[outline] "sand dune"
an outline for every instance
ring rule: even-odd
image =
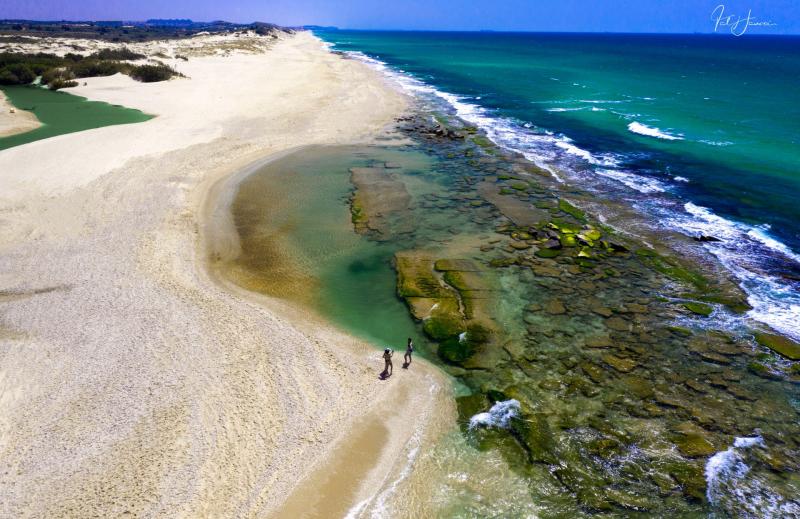
[[[70,517],[136,515],[179,517],[261,517],[273,512],[297,516],[292,489],[312,481],[326,481],[326,470],[337,468],[336,449],[351,449],[358,432],[382,439],[369,452],[380,464],[368,463],[303,512],[311,516],[328,506],[341,510],[376,494],[401,470],[410,441],[420,441],[419,432],[433,434],[453,415],[437,371],[419,362],[411,371],[382,382],[377,379],[379,352],[296,308],[219,285],[205,269],[204,214],[212,188],[257,159],[304,145],[363,142],[387,127],[407,102],[365,66],[329,53],[313,36],[304,33],[253,46],[265,52],[229,51],[172,63],[188,78],[150,84],[137,83],[122,75],[90,79],[74,93],[158,115],[146,123],[107,127],[39,141],[0,152],[0,400],[0,517]],[[384,417],[387,408],[402,414],[403,421]]]

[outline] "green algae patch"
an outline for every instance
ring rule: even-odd
[[[435,340],[441,341],[458,335],[465,330],[465,325],[464,318],[460,312],[458,303],[456,299],[438,299],[431,311],[429,317],[423,320],[423,331],[430,337]]]
[[[558,208],[563,212],[568,214],[574,218],[582,222],[586,222],[586,215],[584,211],[577,207],[573,205],[565,199],[559,199]]]
[[[395,254],[395,266],[397,273],[397,294],[403,298],[412,297],[422,297],[435,299],[452,297],[446,291],[432,271],[434,260],[427,256],[421,255],[413,252],[399,252]]]
[[[706,317],[710,316],[713,312],[713,308],[709,305],[703,303],[695,302],[686,302],[681,305],[692,313]]]
[[[434,266],[435,270],[442,272],[448,271],[477,272],[483,270],[483,269],[476,261],[468,259],[440,259],[435,261]]]
[[[800,344],[797,343],[785,337],[779,335],[761,332],[756,332],[755,337],[756,341],[761,345],[779,354],[788,359],[796,361],[800,359]]]
[[[676,281],[691,285],[702,290],[706,289],[709,285],[709,281],[702,275],[688,268],[682,266],[676,259],[663,256],[652,250],[644,248],[641,248],[634,251],[642,263]]]

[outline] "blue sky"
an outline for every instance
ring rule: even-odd
[[[749,25],[746,34],[800,34],[800,0],[739,0],[727,2],[723,0],[619,0],[615,1],[593,0],[394,0],[150,0],[0,0],[0,18],[112,20],[141,20],[149,18],[190,18],[196,20],[222,19],[239,22],[265,21],[288,25],[318,24],[360,29],[505,30],[601,32],[714,32],[716,24],[712,14],[717,6],[724,5],[723,17],[731,16],[729,24],[716,27],[718,32],[729,31],[732,24],[751,13],[751,22],[769,22],[775,25],[763,26]]]

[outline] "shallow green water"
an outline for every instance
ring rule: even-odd
[[[398,350],[404,348],[406,337],[414,337],[417,343],[424,342],[404,305],[395,295],[395,276],[391,266],[393,255],[402,245],[395,243],[380,243],[367,240],[353,232],[347,200],[351,190],[349,167],[368,165],[377,161],[400,161],[413,166],[426,164],[426,159],[418,154],[387,150],[354,148],[334,149],[316,148],[299,153],[265,167],[242,182],[233,209],[236,225],[243,242],[243,253],[236,263],[259,279],[247,278],[248,286],[280,296],[308,302],[336,323],[379,346],[386,345]],[[273,257],[276,247],[286,252],[278,258]]]
[[[56,92],[33,86],[5,86],[1,89],[15,107],[33,112],[42,124],[39,128],[25,133],[0,138],[0,150],[59,135],[112,125],[136,123],[149,120],[153,117],[138,110],[96,101],[90,101],[85,98],[62,92]]]
[[[797,391],[788,383],[757,376],[749,367],[754,362],[775,362],[774,357],[755,347],[747,336],[709,332],[704,318],[691,316],[673,297],[675,290],[646,254],[587,249],[594,259],[577,258],[578,248],[566,246],[553,257],[539,257],[542,241],[522,233],[583,224],[560,205],[561,188],[541,176],[527,176],[523,159],[489,153],[470,143],[420,137],[417,146],[402,148],[310,148],[268,165],[243,181],[232,207],[243,254],[230,266],[230,276],[244,287],[312,305],[332,321],[380,346],[401,347],[406,336],[412,336],[428,356],[459,381],[458,405],[464,441],[449,439],[425,455],[437,469],[426,478],[416,499],[425,504],[425,491],[436,498],[425,512],[444,517],[525,516],[533,509],[542,517],[587,517],[599,512],[615,517],[679,515],[697,517],[758,507],[759,500],[774,500],[773,517],[800,505],[791,500],[800,483],[790,470],[796,439],[789,433],[797,419]],[[397,251],[422,251],[433,258],[460,258],[489,266],[485,279],[491,284],[489,318],[496,324],[496,339],[464,360],[441,359],[441,344],[427,340],[397,293],[392,257]],[[410,204],[390,217],[382,232],[355,233],[349,205],[354,186],[348,169],[367,166],[400,182],[390,189],[408,192]],[[738,438],[759,435],[765,446],[736,452],[750,469],[745,478],[721,473],[709,479],[703,471],[713,454],[725,451]],[[521,402],[521,421],[513,426],[466,429],[468,419],[511,397]],[[510,223],[515,201],[542,221],[529,229]],[[463,460],[482,460],[493,467],[471,467]],[[486,185],[502,191],[490,204]],[[568,196],[583,196],[572,187]],[[710,487],[715,501],[706,500]]]

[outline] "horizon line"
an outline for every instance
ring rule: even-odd
[[[273,22],[255,21],[245,22],[231,21],[220,19],[204,21],[194,20],[187,18],[150,18],[137,20],[129,19],[89,19],[79,20],[53,19],[49,20],[39,19],[11,18],[2,18],[0,23],[19,23],[23,22],[46,23],[109,23],[113,22],[146,24],[150,20],[167,21],[171,20],[180,21],[186,20],[191,23],[198,24],[228,23],[235,25],[251,25],[261,23],[275,25],[289,29],[310,29],[349,31],[380,32],[437,32],[460,33],[495,33],[518,34],[605,34],[628,35],[697,35],[729,37],[742,37],[725,32],[710,31],[676,32],[622,31],[590,31],[568,30],[526,29],[415,29],[393,28],[359,28],[309,23],[298,25],[281,25]],[[774,34],[749,32],[746,36],[771,37],[793,37],[800,36],[800,32]]]

